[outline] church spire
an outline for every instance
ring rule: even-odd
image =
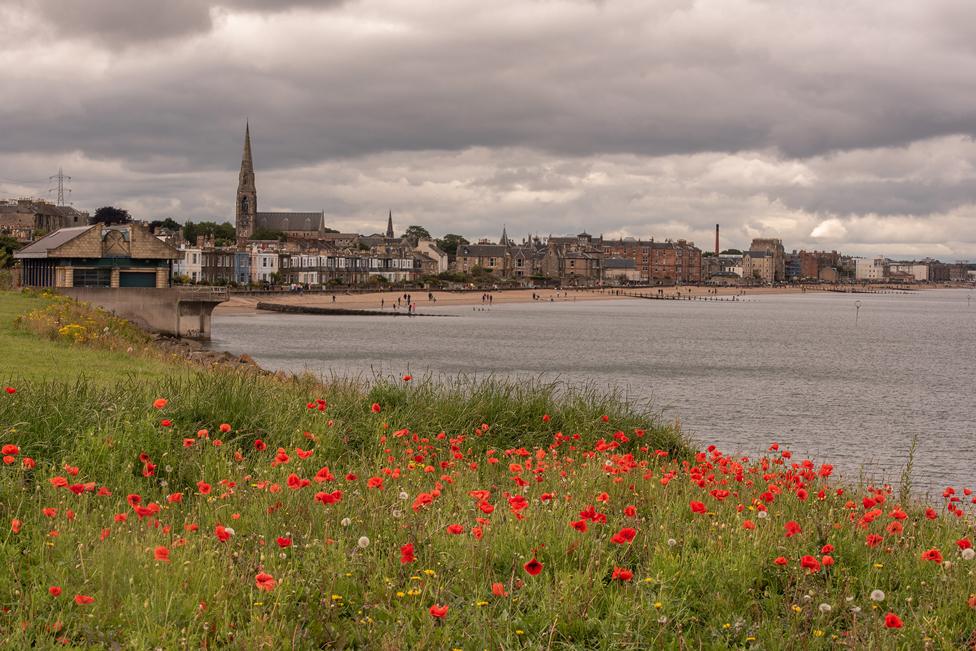
[[[246,129],[244,147],[242,159],[241,170],[242,172],[247,171],[253,173],[253,165],[251,149],[251,144],[249,130],[249,120],[246,124]]]
[[[392,239],[395,237],[394,232],[392,218],[392,210],[389,213],[387,229],[386,234],[386,239]]]
[[[240,171],[236,203],[236,218],[235,222],[238,244],[243,246],[254,232],[256,219],[257,208],[255,178],[254,174],[249,129],[249,123],[246,121],[245,139]]]
[[[503,223],[503,229],[501,237],[499,244],[504,245],[508,245],[509,243],[509,239],[507,235],[506,227]]]

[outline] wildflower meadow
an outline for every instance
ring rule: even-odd
[[[274,377],[224,369],[98,382],[77,378],[16,380],[7,368],[0,390],[0,527],[0,639],[6,648],[325,648],[536,649],[751,648],[962,649],[976,644],[976,567],[970,487],[951,486],[928,503],[902,487],[854,485],[838,480],[829,462],[799,458],[772,442],[765,454],[749,458],[708,446],[698,450],[683,435],[642,410],[599,392],[533,383],[398,377],[362,383]]]

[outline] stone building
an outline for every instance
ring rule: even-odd
[[[61,229],[16,252],[14,257],[21,262],[21,284],[30,287],[131,287],[164,288],[170,286],[173,262],[181,257],[180,251],[151,235],[146,227],[136,223],[115,225],[99,224]]]
[[[758,267],[765,269],[767,265],[771,267],[771,272],[761,274],[761,280],[768,282],[782,282],[786,280],[785,256],[785,250],[781,240],[772,238],[755,238],[752,242],[750,249],[744,256],[744,267],[746,255],[757,261],[763,257],[759,253],[767,253],[771,260],[758,263]],[[748,274],[744,271],[743,278],[748,279],[756,274]]]
[[[88,214],[67,206],[57,206],[49,202],[29,199],[0,202],[0,235],[7,235],[23,242],[30,242],[37,238],[63,228],[83,226],[88,223]]]
[[[246,126],[245,139],[236,200],[236,229],[238,245],[243,247],[256,231],[278,231],[290,238],[313,239],[320,237],[324,231],[324,211],[302,212],[262,212],[257,210],[257,196],[250,137],[248,124]]]

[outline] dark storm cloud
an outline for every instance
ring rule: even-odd
[[[455,224],[495,237],[500,222],[552,233],[582,230],[707,238],[716,220],[739,238],[767,231],[807,242],[820,223],[872,215],[938,220],[976,205],[976,162],[970,137],[976,134],[976,3],[951,0],[916,2],[611,1],[381,2],[234,0],[156,2],[17,0],[25,24],[0,20],[0,58],[5,64],[7,95],[0,107],[0,177],[22,178],[9,161],[35,161],[39,173],[70,155],[84,168],[74,172],[150,211],[229,211],[245,118],[250,117],[262,203],[281,208],[327,207],[344,224],[365,224],[391,206],[436,230]],[[55,35],[38,41],[38,29]]]
[[[212,12],[216,9],[267,12],[277,12],[300,8],[332,7],[341,4],[342,0],[17,0],[25,10],[36,13],[63,35],[90,38],[101,46],[112,48],[208,32],[213,27]]]

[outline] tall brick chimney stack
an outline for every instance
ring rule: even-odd
[[[715,256],[719,255],[720,251],[719,240],[719,224],[716,224],[715,233]]]

